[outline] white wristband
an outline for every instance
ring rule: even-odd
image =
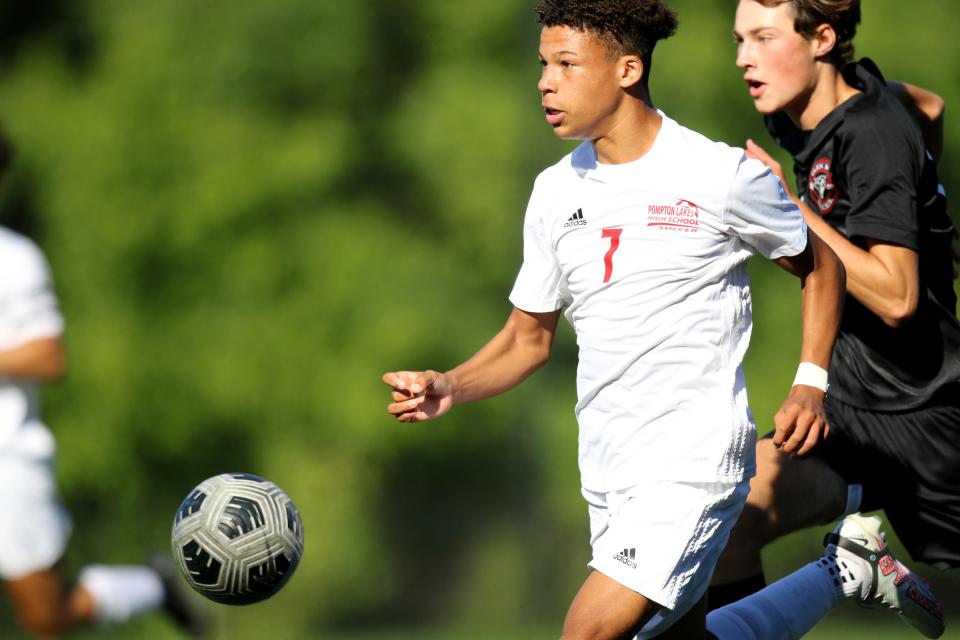
[[[798,367],[797,373],[792,386],[800,384],[814,387],[819,389],[826,393],[828,388],[828,372],[814,363],[808,362],[801,362]]]

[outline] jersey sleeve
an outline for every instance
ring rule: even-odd
[[[729,191],[724,214],[724,222],[729,233],[738,237],[760,254],[770,259],[796,255],[803,251],[807,243],[806,225],[799,209],[789,198],[780,180],[760,161],[742,155],[733,182]]]
[[[516,308],[530,312],[549,312],[562,308],[563,302],[560,287],[561,273],[554,248],[545,221],[548,210],[545,181],[541,175],[536,181],[525,213],[523,233],[523,262],[509,297],[510,301]]]
[[[905,130],[895,128],[871,126],[859,122],[852,127],[841,148],[840,164],[844,169],[850,206],[845,222],[846,234],[850,237],[863,237],[899,245],[919,251],[919,227],[916,184],[917,186],[921,169],[918,163],[921,156]]]
[[[64,328],[64,323],[53,288],[48,264],[39,249],[32,245],[24,245],[9,253],[3,259],[4,274],[0,281],[0,349],[8,349],[33,340],[60,336]]]

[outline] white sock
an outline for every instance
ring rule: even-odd
[[[827,553],[818,560],[779,580],[756,593],[709,613],[707,617],[707,629],[720,640],[793,640],[803,636],[835,607],[850,598],[856,598],[859,592],[864,561],[855,562]]]
[[[841,520],[848,515],[859,512],[861,506],[863,494],[863,486],[860,484],[850,484],[847,488],[847,498],[845,507],[843,513],[839,516],[838,520]]]
[[[141,566],[116,566],[92,565],[85,568],[79,576],[79,584],[89,592],[94,601],[97,617],[101,622],[115,624],[125,622],[137,615],[157,608],[164,602],[164,588],[159,576],[153,569]]]

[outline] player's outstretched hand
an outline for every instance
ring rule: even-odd
[[[429,370],[418,372],[407,371],[389,372],[383,375],[383,381],[393,389],[391,394],[393,401],[386,409],[400,422],[420,422],[436,418],[447,412],[453,406],[452,393],[447,376],[436,371]]]
[[[760,161],[769,168],[774,175],[779,178],[783,186],[784,190],[792,200],[793,196],[781,165],[773,156],[751,139],[747,139],[745,149],[745,155],[749,158],[755,159]]]
[[[805,385],[795,385],[774,417],[775,431],[773,438],[773,444],[787,453],[794,453],[800,457],[809,453],[820,440],[828,437],[829,427],[823,405],[824,392],[817,388]]]

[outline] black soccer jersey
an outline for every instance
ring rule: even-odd
[[[783,112],[767,118],[767,125],[777,142],[793,154],[799,196],[811,209],[857,246],[866,249],[867,238],[902,246],[918,251],[922,295],[916,315],[897,329],[889,327],[851,295],[846,297],[842,321],[830,369],[830,396],[863,409],[890,411],[922,406],[943,385],[960,379],[960,325],[957,321],[951,256],[952,228],[932,157],[926,152],[921,134],[911,117],[887,87],[879,71],[870,60],[846,66],[843,75],[849,84],[863,91],[828,114],[812,132],[801,132]]]

